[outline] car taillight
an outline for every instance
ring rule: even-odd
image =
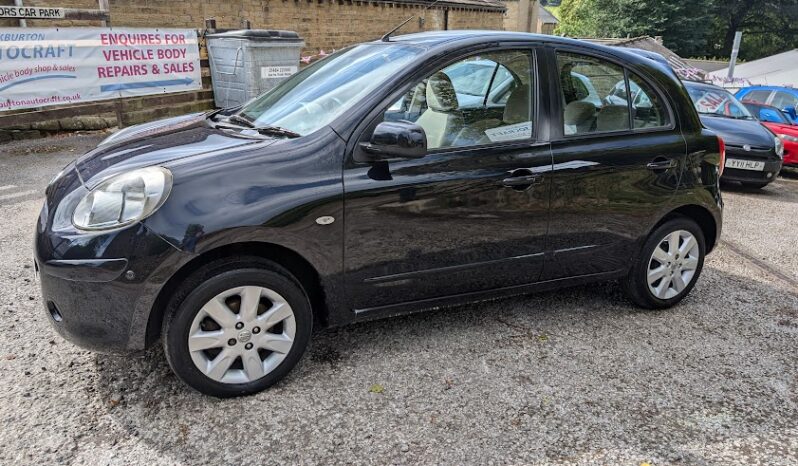
[[[718,136],[719,147],[720,157],[719,176],[722,176],[725,167],[726,151],[725,143],[722,138]]]

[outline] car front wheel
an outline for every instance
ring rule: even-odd
[[[166,357],[172,369],[181,380],[198,391],[212,396],[225,397],[248,395],[264,390],[284,377],[300,360],[308,344],[312,328],[312,313],[307,297],[298,282],[286,271],[275,264],[255,259],[240,258],[211,264],[192,275],[176,294],[169,313],[164,320],[163,338]]]
[[[648,309],[668,308],[678,303],[692,290],[702,271],[705,253],[705,240],[702,230],[693,220],[685,217],[678,217],[666,221],[651,233],[623,283],[626,293],[635,304]]]

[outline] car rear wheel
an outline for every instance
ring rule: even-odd
[[[668,308],[678,303],[692,290],[702,271],[705,253],[705,240],[702,230],[694,221],[685,217],[677,217],[667,221],[651,233],[623,283],[626,293],[635,304],[648,309]]]
[[[217,397],[228,397],[252,394],[264,390],[284,377],[299,362],[308,344],[312,328],[312,313],[307,297],[298,282],[286,271],[275,264],[255,259],[240,258],[213,264],[202,269],[185,282],[175,297],[174,305],[164,321],[163,338],[166,357],[172,369],[181,380],[200,392]]]

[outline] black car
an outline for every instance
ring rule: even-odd
[[[722,181],[734,181],[753,188],[762,188],[775,180],[782,167],[784,152],[783,142],[752,115],[749,110],[730,93],[723,88],[710,84],[694,82],[686,82],[685,84],[705,127],[710,129],[720,136],[725,144],[726,153],[725,166],[722,177]]]
[[[172,370],[193,388],[218,397],[255,393],[283,378],[301,358],[313,330],[441,306],[619,278],[632,301],[645,308],[666,308],[680,302],[696,284],[706,254],[716,246],[721,230],[720,141],[703,127],[683,85],[668,67],[636,54],[562,38],[517,33],[448,31],[403,36],[350,47],[310,66],[241,108],[185,116],[123,129],[65,168],[49,185],[36,233],[35,260],[48,317],[61,334],[80,345],[100,351],[139,351],[161,339]],[[628,82],[644,105],[632,106],[618,91],[617,82]]]

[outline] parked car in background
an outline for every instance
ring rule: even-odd
[[[781,169],[784,148],[782,140],[760,123],[743,104],[725,89],[710,84],[686,81],[685,85],[704,126],[712,130],[724,140],[726,151],[726,160],[722,180],[739,182],[749,187],[762,188],[774,180]]]
[[[752,113],[756,117],[769,129],[783,141],[784,145],[783,166],[798,167],[798,124],[792,123],[789,117],[778,108],[747,101],[742,102]]]
[[[750,86],[739,90],[735,95],[739,101],[749,101],[769,105],[781,109],[787,114],[793,122],[798,122],[798,89],[788,87],[772,86]]]
[[[723,199],[718,185],[724,157],[720,138],[703,126],[681,81],[659,63],[628,52],[554,36],[484,31],[443,31],[402,36],[349,47],[311,65],[242,107],[186,116],[122,129],[65,168],[49,185],[36,229],[35,268],[40,278],[47,318],[63,336],[95,350],[121,352],[141,350],[162,339],[165,357],[179,378],[201,392],[221,397],[256,393],[284,378],[303,356],[314,327],[331,327],[459,303],[607,280],[619,280],[632,303],[657,310],[675,305],[690,293],[700,276],[706,254],[719,243]],[[632,83],[649,107],[643,112],[627,100],[608,100],[619,81]],[[510,90],[507,96],[490,103],[494,85]],[[491,79],[502,68],[506,81]]]

